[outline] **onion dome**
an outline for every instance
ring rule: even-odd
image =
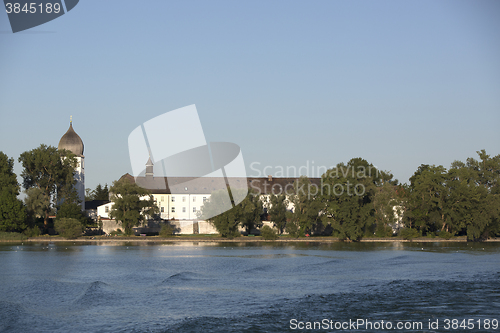
[[[83,157],[84,147],[83,142],[79,136],[74,130],[72,126],[72,122],[70,120],[70,126],[66,133],[62,137],[59,142],[58,147],[59,150],[65,149],[70,151],[74,154],[79,157]]]

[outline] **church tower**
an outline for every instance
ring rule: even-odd
[[[83,154],[84,150],[84,146],[83,142],[79,136],[74,130],[72,124],[72,120],[70,120],[70,126],[66,133],[62,136],[59,142],[58,147],[59,150],[65,149],[70,151],[77,156],[76,157],[78,163],[75,170],[76,188],[79,198],[81,201],[82,210],[86,209],[85,208],[85,181],[84,156]]]

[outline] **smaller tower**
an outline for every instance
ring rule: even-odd
[[[84,157],[83,153],[84,151],[84,146],[83,142],[79,136],[74,130],[72,126],[72,118],[70,118],[70,126],[66,133],[62,136],[59,142],[58,147],[59,150],[65,149],[70,151],[77,156],[76,157],[78,163],[75,170],[76,188],[79,198],[81,201],[82,210],[86,209],[85,208],[85,180]]]
[[[149,178],[154,176],[153,167],[154,166],[152,161],[151,160],[150,156],[146,164],[146,170],[145,174],[146,178]]]

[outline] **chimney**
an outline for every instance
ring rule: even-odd
[[[271,182],[272,180],[272,175],[268,175],[268,181]]]

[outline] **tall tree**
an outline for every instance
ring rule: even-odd
[[[44,192],[40,189],[35,187],[25,190],[26,196],[24,202],[26,207],[28,224],[33,225],[41,218],[43,222],[43,218],[47,209],[52,213],[56,211],[52,211],[50,203],[50,197],[45,196]]]
[[[407,205],[408,205],[405,217],[406,226],[410,228],[416,227],[422,234],[426,234],[441,230],[445,227],[445,213],[444,206],[447,196],[446,182],[447,176],[447,171],[443,166],[427,165],[421,165],[415,173],[410,179],[410,192]]]
[[[26,228],[25,219],[25,208],[22,202],[17,197],[20,188],[15,174],[13,171],[13,166],[14,162],[12,158],[9,159],[7,155],[0,151],[0,231],[21,231]]]
[[[234,207],[227,190],[218,190],[211,193],[211,195],[201,208],[199,213],[199,217],[212,223],[222,237],[232,238],[240,235],[238,228],[242,225],[248,232],[261,222],[261,215],[263,212],[263,206],[258,195],[253,194],[249,194],[237,205]],[[247,191],[235,189],[231,194],[236,197],[242,197]],[[243,191],[240,193],[236,192]]]
[[[444,227],[452,233],[461,233],[465,231],[468,239],[473,241],[486,239],[491,233],[497,233],[500,227],[500,193],[497,192],[500,181],[500,155],[492,158],[483,150],[477,152],[480,158],[480,162],[472,158],[468,158],[466,164],[459,161],[453,162],[448,174],[446,186],[448,191],[444,206],[444,213],[446,217]]]
[[[377,186],[381,186],[386,182],[390,183],[392,176],[388,173],[382,173],[364,159],[358,158],[353,158],[346,164],[340,163],[335,167],[329,170],[322,175],[322,199],[324,206],[324,211],[322,215],[324,223],[329,223],[340,239],[357,241],[361,239],[365,233],[369,233],[373,234],[376,224],[374,215],[375,211],[373,203],[375,196]]]
[[[281,194],[277,195],[271,194],[270,197],[270,207],[268,208],[268,212],[271,218],[271,220],[278,229],[281,235],[285,229],[286,224],[287,220],[287,214],[288,202],[287,198],[285,194]]]
[[[320,212],[322,210],[322,206],[319,195],[320,190],[317,185],[312,184],[308,178],[302,175],[294,184],[294,194],[290,195],[289,199],[293,206],[293,212],[289,213],[289,220],[287,223],[287,232],[293,236],[303,236],[306,234],[311,234],[321,221]]]
[[[151,217],[158,213],[159,209],[155,202],[151,192],[146,189],[141,187],[125,178],[114,182],[113,185],[110,189],[111,194],[111,200],[114,203],[110,212],[110,216],[121,222],[126,235],[132,235],[132,228],[135,226],[139,226],[148,216]]]
[[[261,226],[261,217],[263,213],[263,204],[259,196],[254,193],[249,193],[242,202],[237,205],[236,209],[240,210],[240,221],[242,226],[245,228],[248,235],[251,231],[253,229]]]
[[[19,160],[24,169],[21,175],[23,178],[23,187],[27,190],[33,188],[38,188],[43,196],[48,199],[49,205],[45,206],[43,214],[45,228],[47,228],[50,209],[55,206],[58,199],[57,193],[63,193],[71,188],[75,185],[74,172],[77,162],[74,156],[71,152],[65,150],[59,151],[54,147],[41,144],[40,147],[25,152],[20,155]],[[60,194],[59,200],[62,199]]]

